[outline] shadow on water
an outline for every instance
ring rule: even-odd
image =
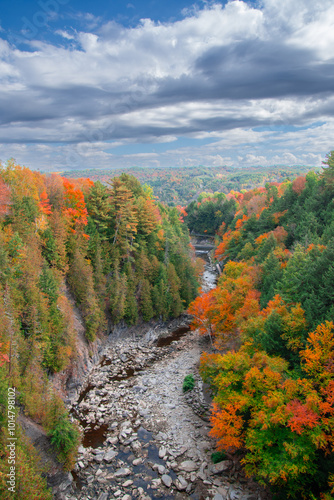
[[[180,340],[186,333],[190,331],[190,326],[184,326],[186,327],[182,327],[178,328],[172,332],[172,334],[166,337],[163,337],[159,339],[157,343],[157,347],[162,347],[169,346],[172,342]]]
[[[80,492],[83,486],[84,486],[84,482],[83,482],[78,474],[74,469],[73,471],[72,469],[71,474],[73,478],[73,481],[75,485],[76,489],[77,488]]]
[[[79,405],[86,396],[91,390],[95,388],[95,386],[91,384],[89,384],[80,394],[79,398],[76,404],[77,405]]]
[[[112,360],[105,355],[104,355],[101,360],[100,362],[100,366],[103,367],[103,366],[107,366],[111,365],[112,361]]]
[[[141,426],[137,429],[137,434],[139,441],[140,441],[145,444],[150,442],[153,438],[153,434],[152,433]]]
[[[97,448],[103,445],[107,435],[108,429],[108,425],[104,424],[100,426],[96,423],[92,425],[92,427],[85,428],[82,443],[83,447],[87,448],[88,447]]]

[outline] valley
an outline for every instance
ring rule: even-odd
[[[255,484],[246,481],[237,462],[227,459],[215,465],[211,459],[215,443],[208,435],[209,427],[208,411],[210,399],[204,388],[198,373],[199,358],[203,350],[210,350],[209,340],[188,329],[189,318],[185,315],[178,323],[177,329],[173,324],[166,328],[149,329],[144,336],[134,337],[131,333],[110,341],[104,350],[100,362],[92,369],[70,412],[83,428],[83,438],[75,468],[72,472],[73,482],[63,483],[59,489],[65,488],[66,500],[93,498],[104,500],[111,498],[148,500],[153,499],[195,499],[235,500],[240,499],[258,500],[266,498],[263,491]],[[213,288],[215,281],[214,270],[207,261],[202,286],[206,289]],[[184,377],[192,373],[196,381],[194,390],[184,394],[182,388]]]

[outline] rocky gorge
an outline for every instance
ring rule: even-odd
[[[190,318],[186,315],[163,326],[148,327],[146,332],[134,333],[129,329],[118,335],[111,335],[101,353],[99,361],[92,367],[79,392],[72,390],[70,411],[73,419],[77,421],[82,431],[83,438],[74,470],[54,490],[54,498],[61,500],[89,500],[130,499],[148,500],[158,499],[231,500],[244,499],[253,500],[268,499],[267,493],[256,484],[244,477],[239,462],[234,456],[215,464],[210,460],[216,444],[208,435],[210,427],[209,420],[210,397],[198,374],[199,359],[202,352],[211,348],[208,341],[189,329]],[[205,268],[203,287],[210,288],[215,284],[215,273],[208,261]],[[182,389],[184,377],[193,374],[195,381],[194,389],[184,394]]]

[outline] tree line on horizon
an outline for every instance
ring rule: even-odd
[[[227,194],[233,190],[240,191],[244,189],[248,190],[258,187],[262,187],[268,182],[282,182],[287,179],[291,180],[310,171],[312,167],[304,166],[296,166],[246,167],[234,167],[222,166],[218,167],[194,166],[190,167],[136,167],[121,169],[85,169],[62,172],[62,176],[71,178],[88,177],[93,180],[106,184],[114,177],[126,173],[134,176],[143,184],[147,184],[153,189],[153,193],[159,201],[169,206],[185,206],[196,200],[202,192]]]

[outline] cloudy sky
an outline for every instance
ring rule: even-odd
[[[285,164],[320,165],[326,153],[334,147],[334,0],[271,0],[192,3],[184,0],[131,0],[127,2],[111,0],[13,0],[1,3],[0,24],[0,159],[4,161],[11,157],[33,169],[60,171],[69,169],[144,166],[243,166]]]

